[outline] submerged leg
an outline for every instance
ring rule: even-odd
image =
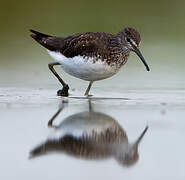
[[[92,108],[91,98],[89,98],[88,101],[89,108],[89,112],[93,112],[93,106]]]
[[[48,122],[48,126],[51,127],[53,127],[53,122],[60,113],[64,108],[64,102],[62,102],[62,104],[57,111],[51,118]]]
[[[59,81],[62,85],[63,87],[61,91],[60,89],[57,93],[58,96],[68,96],[69,94],[68,93],[69,87],[62,79],[57,73],[54,68],[55,65],[60,65],[60,63],[54,62],[53,63],[49,63],[48,66],[51,71]]]
[[[92,86],[93,81],[90,81],[90,82],[86,91],[84,95],[87,96],[89,96],[89,92]]]

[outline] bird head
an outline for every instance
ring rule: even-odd
[[[133,144],[129,144],[129,145],[126,151],[122,152],[120,150],[120,153],[117,157],[118,162],[123,165],[125,166],[129,166],[133,165],[137,162],[139,158],[138,151],[138,147],[140,143],[148,129],[148,127],[147,125],[141,134]]]
[[[145,66],[148,72],[149,70],[150,72],[150,69],[145,60],[142,54],[139,49],[139,45],[141,40],[140,34],[133,28],[129,27],[127,27],[125,28],[118,33],[118,35],[121,39],[122,40],[122,44],[131,51],[135,52],[139,57]]]

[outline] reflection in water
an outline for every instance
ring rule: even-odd
[[[120,164],[128,166],[136,163],[138,159],[138,146],[141,140],[149,127],[146,127],[137,140],[133,144],[129,144],[127,136],[123,128],[119,125],[117,121],[110,116],[103,113],[95,112],[92,109],[91,102],[89,102],[89,111],[78,113],[65,118],[59,126],[52,126],[53,121],[62,110],[63,110],[64,106],[61,107],[57,112],[51,119],[47,125],[54,128],[54,132],[45,142],[33,149],[30,153],[31,158],[46,154],[52,152],[62,152],[76,157],[88,159],[98,159],[113,158],[117,160]]]

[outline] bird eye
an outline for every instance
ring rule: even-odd
[[[130,38],[126,38],[126,41],[130,43],[131,43],[131,42]]]

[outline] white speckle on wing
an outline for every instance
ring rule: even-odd
[[[64,71],[73,76],[84,80],[90,81],[94,81],[101,80],[112,76],[119,70],[115,67],[109,66],[104,60],[104,62],[99,59],[96,62],[94,58],[86,58],[82,56],[76,56],[72,58],[68,58],[63,55],[59,52],[55,52],[53,51],[47,50],[51,57],[55,59],[56,61],[60,63]]]

